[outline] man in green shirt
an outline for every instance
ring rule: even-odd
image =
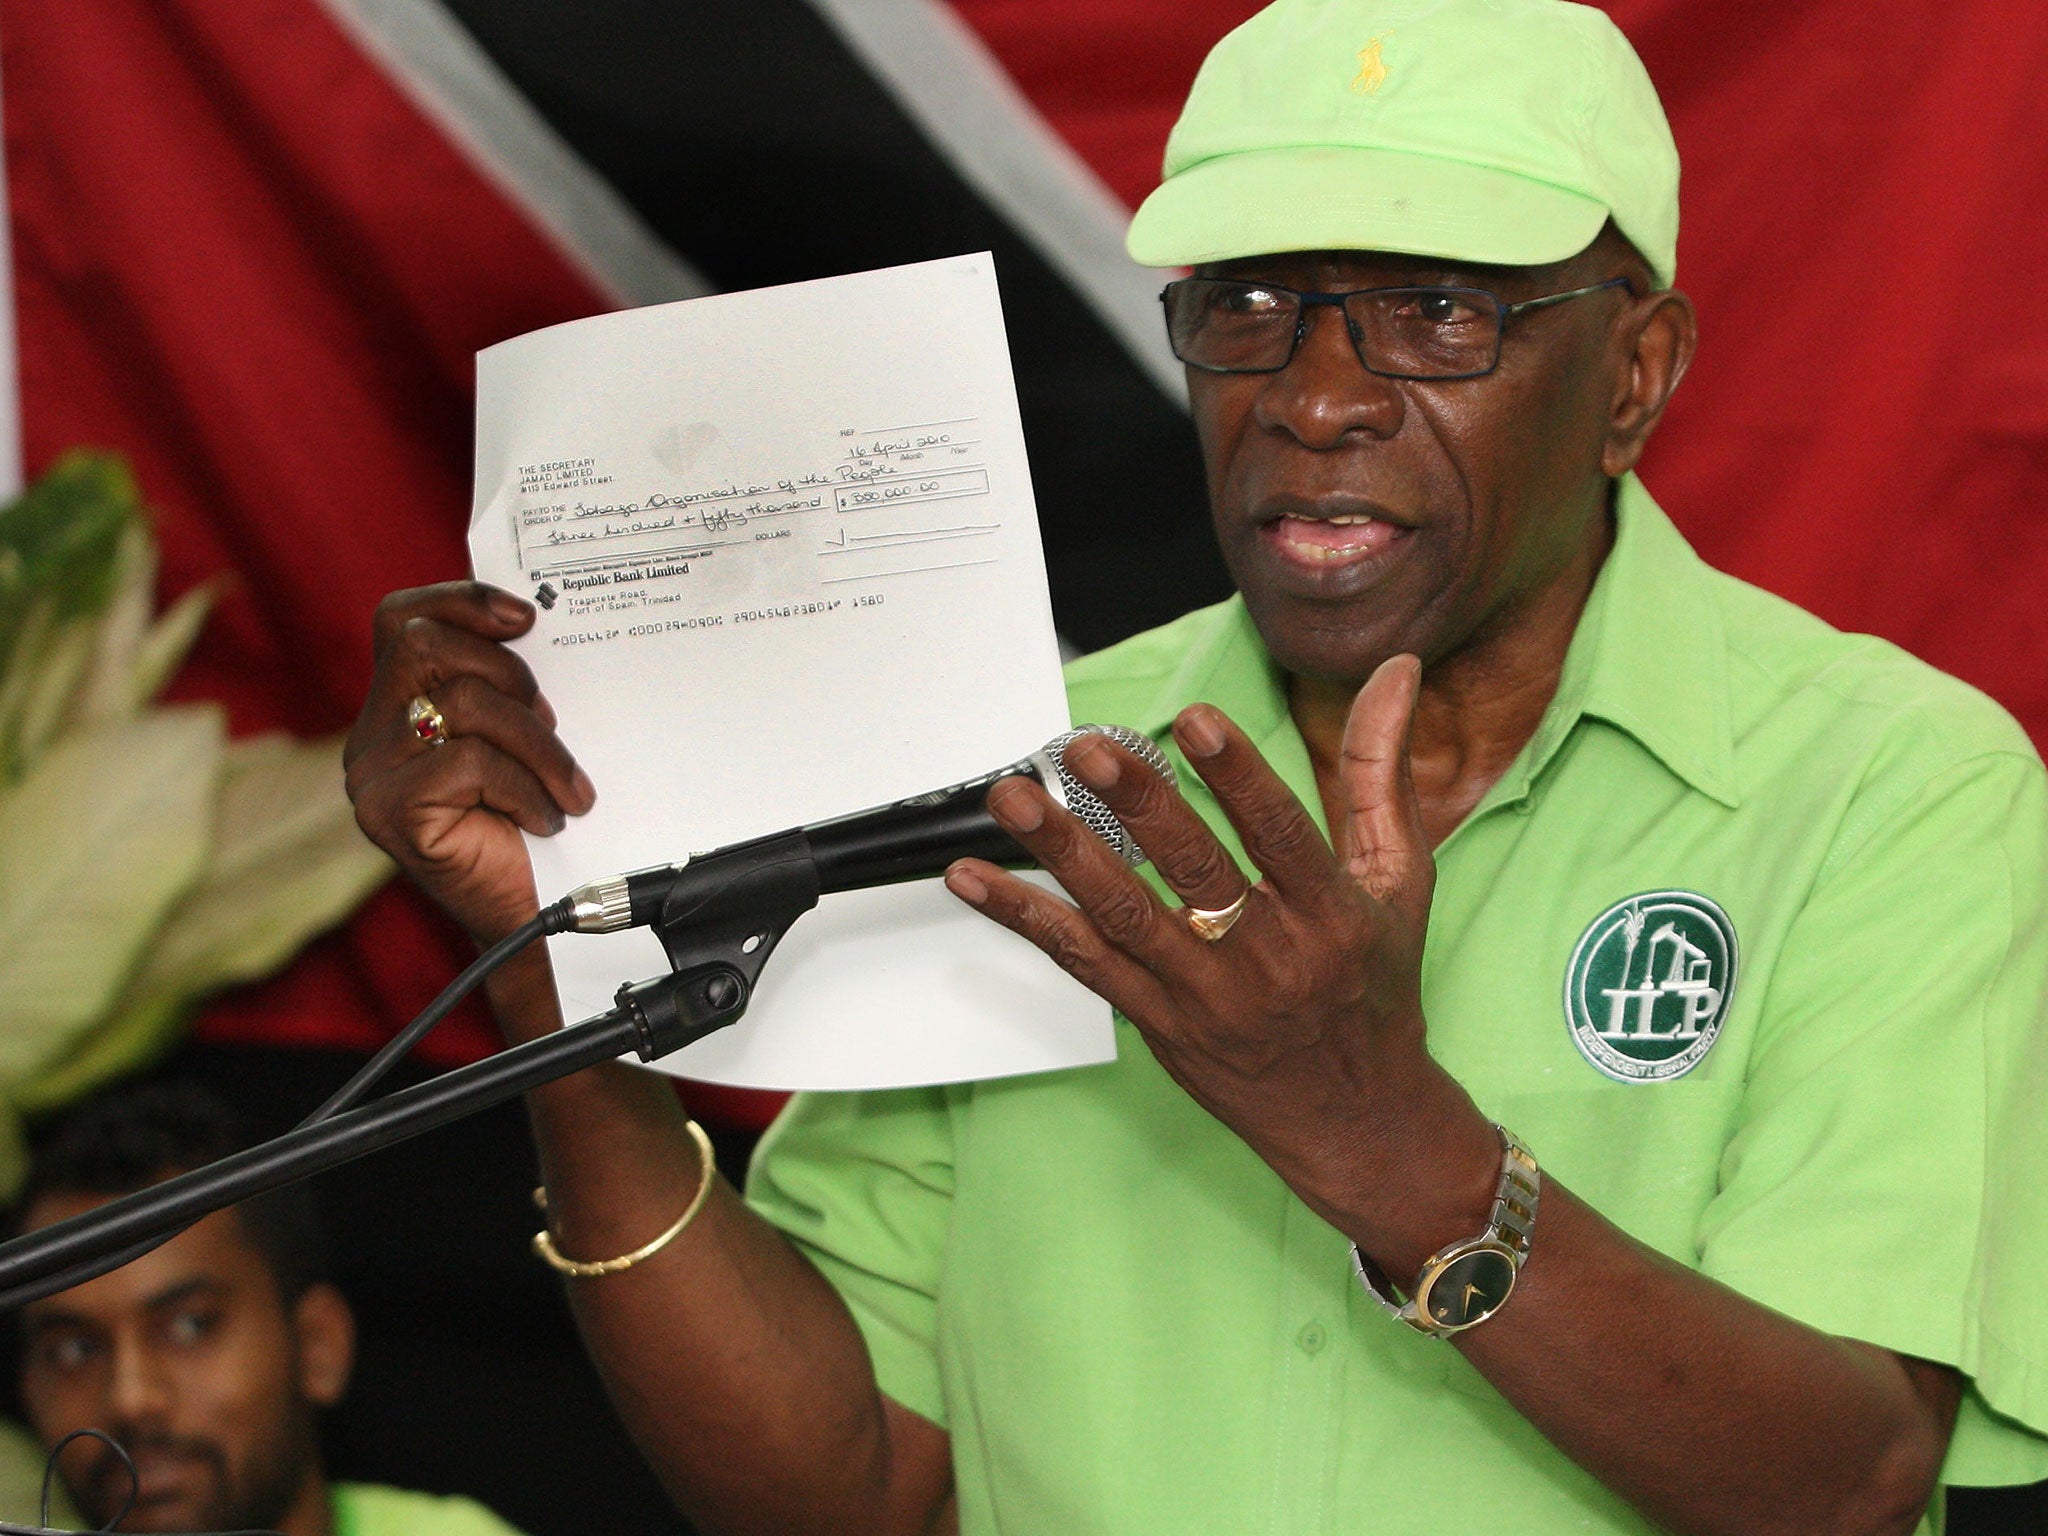
[[[275,1530],[285,1536],[519,1536],[476,1501],[327,1479],[318,1445],[316,1414],[342,1397],[353,1363],[354,1327],[347,1301],[323,1276],[323,1245],[308,1191],[294,1186],[212,1215],[123,1268],[26,1306],[21,1315],[20,1396],[32,1428],[47,1451],[80,1429],[97,1429],[120,1445],[128,1465],[101,1439],[74,1439],[58,1458],[62,1484],[96,1528],[168,1532]],[[115,1090],[74,1110],[34,1156],[23,1196],[20,1227],[34,1231],[242,1149],[241,1135],[223,1104],[185,1084]],[[32,1523],[37,1510],[0,1510],[0,1518]]]
[[[533,1097],[559,1253],[640,1256],[572,1283],[585,1334],[657,1468],[699,1524],[716,1532],[1594,1531],[1907,1532],[1938,1524],[1937,1484],[2048,1476],[2048,1312],[2023,1291],[2048,1233],[2033,1105],[2048,1085],[2048,807],[2039,760],[1995,706],[1877,642],[1851,638],[1700,565],[1632,473],[1695,345],[1692,306],[1674,290],[1677,155],[1641,64],[1599,12],[1550,0],[1280,0],[1211,54],[1130,238],[1139,261],[1195,268],[1165,293],[1237,598],[1074,667],[1075,718],[1121,720],[1169,741],[1181,792],[1097,737],[1065,754],[1152,855],[1141,880],[1028,781],[998,785],[989,807],[1072,899],[963,860],[948,884],[1117,1004],[1121,1042],[1113,1066],[926,1091],[800,1098],[762,1147],[747,1206],[718,1190],[689,1231],[651,1246],[697,1189],[680,1119],[661,1087],[612,1070]],[[481,938],[497,938],[535,908],[513,825],[544,832],[593,801],[530,678],[494,644],[530,622],[510,595],[460,584],[395,595],[379,617],[380,671],[349,751],[362,822]],[[501,971],[494,998],[515,1038],[553,1025],[543,965]],[[433,691],[452,750],[406,739],[407,698]]]

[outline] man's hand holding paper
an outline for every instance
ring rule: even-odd
[[[989,258],[980,256],[606,316],[515,339],[481,356],[473,552],[479,581],[394,595],[379,618],[379,678],[350,750],[364,823],[478,936],[494,937],[558,894],[588,881],[921,793],[1023,757],[1067,725],[1025,456]],[[784,941],[743,1025],[677,1053],[675,1071],[757,1087],[852,1086],[959,1080],[1104,1060],[1112,1049],[1106,1008],[1010,936],[979,921],[930,883],[832,895]],[[650,934],[559,939],[552,955],[564,1018],[602,1012],[617,986],[665,968]],[[515,879],[514,829],[524,834],[531,879]]]
[[[533,607],[514,595],[474,582],[451,582],[394,593],[380,605],[375,624],[376,668],[367,701],[344,749],[347,782],[362,828],[480,943],[491,943],[534,915],[538,903],[523,834],[549,836],[594,805],[594,787],[556,731],[556,718],[525,663],[504,644],[532,627]],[[414,699],[431,699],[443,719],[441,739],[422,734],[410,717]]]

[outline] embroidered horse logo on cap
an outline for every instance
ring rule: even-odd
[[[1358,53],[1359,70],[1349,86],[1353,94],[1374,95],[1384,83],[1388,75],[1388,70],[1383,58],[1382,46],[1386,33],[1372,38]]]

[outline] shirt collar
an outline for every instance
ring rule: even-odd
[[[1739,804],[1729,697],[1728,658],[1721,616],[1706,566],[1632,473],[1620,481],[1615,499],[1616,537],[1575,630],[1557,692],[1527,747],[1486,800],[1495,803],[1523,798],[1582,718],[1596,718],[1621,729],[1690,786],[1731,808]],[[1178,710],[1196,699],[1214,704],[1235,720],[1289,783],[1312,787],[1306,756],[1288,711],[1284,677],[1266,652],[1240,597],[1211,609],[1213,619],[1166,677],[1139,729],[1163,737]]]
[[[1729,660],[1720,606],[1711,584],[1711,572],[1632,473],[1620,481],[1615,499],[1616,537],[1575,631],[1557,693],[1509,779],[1520,779],[1513,792],[1525,794],[1582,717],[1599,719],[1625,732],[1690,786],[1733,809],[1740,801],[1731,718]]]

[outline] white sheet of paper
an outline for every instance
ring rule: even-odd
[[[1036,749],[1068,725],[1035,512],[991,257],[983,254],[610,314],[541,330],[480,352],[472,555],[477,577],[541,602],[537,626],[517,644],[559,716],[561,734],[598,786],[597,808],[552,839],[528,839],[543,902],[584,882],[967,780]],[[1105,1061],[1115,1054],[1108,1009],[1035,951],[929,882],[825,896],[772,955],[746,1018],[658,1063],[679,1075],[745,1086],[854,1088],[967,1080]],[[603,1012],[619,983],[661,974],[666,962],[650,931],[549,941],[566,1020]]]

